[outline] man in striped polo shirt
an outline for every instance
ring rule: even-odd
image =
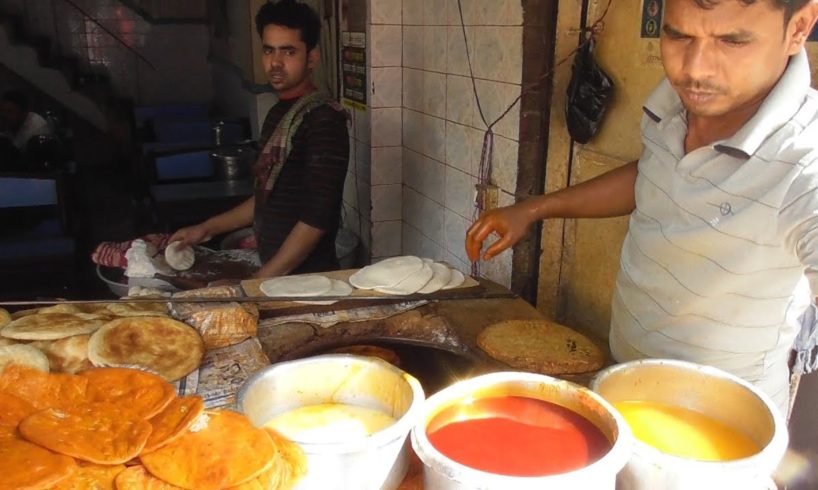
[[[483,255],[488,259],[517,242],[535,221],[551,217],[580,218],[630,215],[629,230],[624,240],[612,308],[610,347],[617,362],[643,358],[677,358],[719,367],[755,383],[787,414],[789,393],[789,355],[802,325],[802,317],[818,292],[818,93],[810,87],[810,72],[804,45],[818,17],[818,4],[809,0],[667,0],[660,44],[666,77],[645,102],[641,128],[644,149],[640,159],[587,182],[484,214],[468,231],[466,248],[472,260],[478,260],[482,243],[492,231],[501,236]]]
[[[235,208],[196,225],[179,230],[169,239],[191,245],[206,241],[217,235],[253,225],[262,266],[255,276],[264,278],[295,273],[326,271],[339,268],[335,245],[340,217],[341,202],[349,155],[349,141],[346,112],[329,96],[317,90],[310,77],[319,60],[318,43],[321,25],[317,13],[307,5],[293,0],[262,4],[256,16],[256,27],[262,43],[261,63],[279,100],[268,112],[260,132],[261,153],[253,168],[256,183],[254,196]]]

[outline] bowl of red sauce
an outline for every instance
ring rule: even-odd
[[[529,489],[614,489],[617,473],[629,459],[633,442],[631,433],[623,418],[600,396],[576,384],[539,374],[516,372],[502,372],[488,374],[453,384],[428,399],[411,434],[412,446],[424,465],[425,488],[444,489],[499,489],[506,490]]]

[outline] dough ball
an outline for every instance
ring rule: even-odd
[[[193,249],[191,246],[185,245],[180,240],[169,244],[165,251],[165,259],[168,265],[174,269],[181,271],[186,270],[193,266],[195,259],[195,254]]]

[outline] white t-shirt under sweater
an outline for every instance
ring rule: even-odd
[[[786,415],[789,392],[788,357],[800,325],[799,317],[818,292],[818,103],[818,92],[810,88],[810,71],[805,51],[792,57],[785,72],[752,119],[732,137],[685,154],[686,113],[678,96],[665,79],[645,103],[641,127],[644,150],[639,162],[635,191],[636,205],[622,249],[621,265],[613,301],[610,346],[618,362],[641,358],[676,358],[714,366],[746,379],[768,394]]]

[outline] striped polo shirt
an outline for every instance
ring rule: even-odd
[[[665,79],[647,99],[641,124],[643,148],[635,187],[636,207],[631,216],[621,255],[621,266],[613,299],[610,344],[616,361],[644,358],[675,358],[715,366],[748,380],[767,393],[785,414],[789,395],[788,357],[800,325],[799,318],[818,291],[818,95],[810,86],[810,70],[804,50],[792,57],[784,74],[754,116],[733,136],[685,154],[686,114],[679,97]]]

